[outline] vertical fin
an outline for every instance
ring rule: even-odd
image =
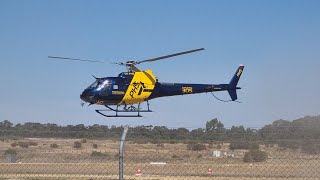
[[[243,71],[244,67],[243,65],[240,65],[236,72],[231,80],[229,84],[230,86],[230,88],[236,88],[237,85]]]
[[[228,92],[232,100],[233,101],[237,100],[237,94],[236,89],[240,89],[241,88],[237,88],[237,85],[243,71],[244,67],[243,65],[240,65],[237,70],[233,77],[232,78],[229,84],[229,88]]]

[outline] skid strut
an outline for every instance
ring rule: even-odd
[[[107,105],[104,106],[108,109],[98,110],[94,110],[98,113],[103,116],[108,117],[142,117],[140,113],[143,112],[152,112],[152,110],[150,110],[149,103],[147,100],[147,108],[148,109],[144,110],[140,108],[141,103],[138,104],[138,107],[136,107],[132,105],[129,106],[125,105],[124,106],[122,110],[119,110],[120,105],[117,105],[116,108],[113,108]],[[110,111],[116,113],[113,115],[111,115],[103,113],[104,111],[106,112]],[[126,113],[130,113],[129,115],[125,115]],[[133,113],[138,113],[135,115],[131,113]]]

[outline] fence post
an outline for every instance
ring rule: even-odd
[[[124,129],[120,140],[119,153],[119,180],[123,180],[123,166],[124,150],[124,146],[126,135],[128,131],[129,126],[127,125],[123,127],[125,128]]]

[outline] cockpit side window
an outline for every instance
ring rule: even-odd
[[[98,81],[97,79],[94,83],[89,86],[89,88],[96,88],[98,84],[99,79]]]
[[[107,80],[101,80],[98,84],[97,90],[100,90],[104,88],[108,88],[110,86],[110,82]]]
[[[108,88],[110,85],[110,84],[109,80],[105,79],[99,79],[97,80],[92,84],[89,86],[89,88],[94,89],[100,90],[104,88]]]

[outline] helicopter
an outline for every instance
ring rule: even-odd
[[[100,78],[93,76],[96,80],[80,94],[80,99],[83,101],[82,106],[86,103],[90,105],[101,105],[106,107],[106,109],[98,110],[94,110],[98,113],[106,117],[142,117],[141,113],[148,112],[153,112],[150,108],[149,101],[156,98],[180,95],[186,95],[200,93],[204,93],[220,91],[227,91],[231,97],[231,101],[237,101],[237,94],[236,90],[241,88],[237,86],[239,80],[244,69],[243,65],[239,66],[231,80],[228,84],[198,84],[176,83],[160,83],[151,70],[140,70],[135,66],[146,62],[152,62],[172,57],[204,50],[204,48],[200,48],[177,53],[139,61],[129,60],[131,61],[112,63],[127,67],[127,72],[122,72],[116,77],[102,77]],[[48,56],[48,58],[52,58],[68,60],[93,62],[98,63],[105,63],[102,61],[52,56]],[[148,104],[146,109],[141,108],[141,104],[145,102]]]

